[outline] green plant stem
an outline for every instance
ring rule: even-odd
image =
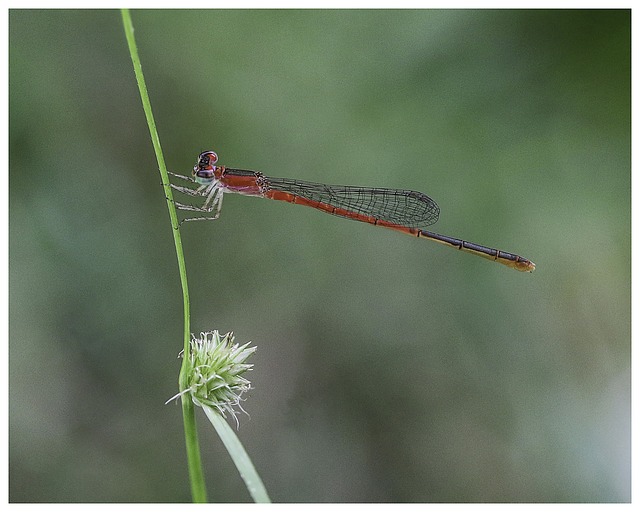
[[[184,314],[184,356],[179,378],[179,388],[182,392],[186,387],[186,372],[188,365],[188,357],[190,346],[190,307],[185,260],[183,252],[178,219],[168,175],[153,115],[134,36],[134,30],[129,10],[124,8],[121,11],[124,28],[145,114],[149,128],[167,201],[178,262],[183,294]],[[181,396],[189,474],[193,501],[199,503],[206,502],[206,490],[200,455],[196,426],[194,405],[189,394],[185,393]]]

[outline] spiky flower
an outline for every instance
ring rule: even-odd
[[[250,382],[241,375],[251,369],[253,365],[245,363],[246,359],[255,351],[256,347],[248,347],[249,343],[240,346],[234,342],[233,333],[228,333],[222,336],[215,330],[207,332],[202,332],[197,338],[193,335],[190,343],[189,366],[187,386],[184,390],[170,399],[171,400],[185,394],[190,394],[194,403],[199,406],[208,406],[217,410],[224,418],[229,412],[238,423],[237,411],[245,412],[240,405],[243,394],[251,388]]]

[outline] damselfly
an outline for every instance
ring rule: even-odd
[[[201,207],[175,202],[178,209],[214,215],[183,219],[185,221],[217,219],[220,213],[224,193],[231,192],[249,196],[256,196],[308,206],[338,216],[388,228],[422,238],[428,239],[494,261],[523,272],[533,272],[536,264],[518,255],[428,231],[423,228],[434,224],[438,219],[440,210],[436,202],[423,193],[409,190],[328,185],[292,179],[268,177],[259,172],[216,165],[219,157],[212,150],[201,153],[190,177],[172,173],[176,177],[198,185],[196,189],[172,184],[172,188],[187,195],[206,198]]]

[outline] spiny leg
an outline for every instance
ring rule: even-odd
[[[204,196],[203,191],[206,189],[206,185],[202,185],[196,189],[192,189],[187,187],[178,186],[171,183],[170,186],[173,189],[186,195],[194,196]]]
[[[203,208],[210,208],[209,212],[215,207],[217,203],[221,204],[223,194],[223,190],[218,186],[217,182],[207,186],[208,188],[201,193],[207,196],[205,203],[203,204]],[[218,206],[218,211],[220,210],[220,206]]]
[[[166,171],[168,172],[168,174],[181,179],[187,181],[194,183],[196,183],[196,180],[192,177],[187,176],[174,173],[170,171]]]
[[[200,184],[196,189],[175,185],[173,183],[169,183],[170,187],[175,190],[186,195],[194,196],[205,196],[210,193],[208,189],[212,186],[208,184]],[[194,178],[187,176],[167,171],[170,175],[191,183],[198,183]]]
[[[175,201],[174,202],[174,203],[177,209],[185,211],[192,211],[199,212],[210,213],[211,209],[182,203]]]
[[[202,184],[196,189],[170,184],[171,188],[181,193],[194,197],[205,197],[206,199],[202,206],[195,206],[173,201],[177,208],[184,211],[191,211],[205,213],[210,213],[215,210],[214,217],[202,217],[186,218],[180,221],[180,225],[184,222],[198,220],[214,220],[219,217],[221,208],[223,193],[217,182],[207,184]],[[194,178],[167,171],[170,175],[191,183],[198,183]]]
[[[202,213],[210,213],[215,210],[214,216],[209,217],[195,217],[183,219],[180,223],[191,221],[208,220],[215,220],[219,217],[221,209],[223,196],[223,191],[216,187],[212,191],[204,205],[200,207],[193,206],[175,202],[176,207],[181,210],[201,212]],[[208,205],[209,201],[212,203]]]

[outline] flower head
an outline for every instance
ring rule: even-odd
[[[237,410],[244,412],[240,404],[242,395],[251,388],[250,382],[241,375],[251,369],[253,365],[245,363],[246,359],[255,351],[256,347],[248,347],[249,343],[240,346],[234,343],[233,333],[228,333],[222,336],[215,330],[207,332],[202,332],[197,339],[192,333],[188,358],[187,387],[170,400],[187,393],[191,395],[192,401],[199,406],[208,406],[218,410],[223,417],[229,412],[237,422]]]

